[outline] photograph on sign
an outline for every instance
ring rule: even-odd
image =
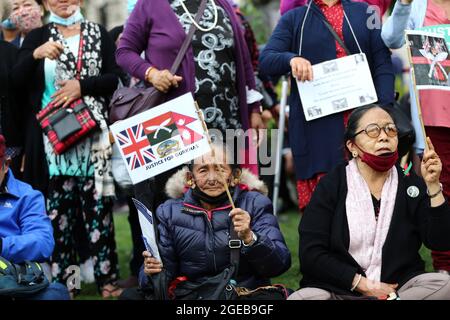
[[[365,54],[362,53],[320,63],[312,66],[314,78],[313,81],[297,82],[298,89],[306,120],[308,121],[375,102],[378,100],[370,71]]]
[[[408,46],[410,51],[412,66],[414,69],[415,80],[417,89],[422,90],[427,89],[450,90],[450,81],[449,77],[450,71],[450,61],[449,50],[445,39],[443,35],[422,31],[407,31]]]

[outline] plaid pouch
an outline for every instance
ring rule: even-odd
[[[88,106],[81,99],[75,101],[66,107],[56,106],[50,103],[35,116],[39,122],[41,127],[48,138],[53,147],[55,154],[60,155],[83,139],[87,137],[99,128],[99,127],[92,114]]]

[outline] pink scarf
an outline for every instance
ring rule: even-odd
[[[379,216],[377,222],[375,215],[371,194],[368,186],[359,171],[355,158],[349,162],[346,168],[346,174],[348,189],[346,201],[346,209],[350,238],[349,252],[356,261],[364,270],[368,279],[380,282],[382,262],[382,249],[388,233],[394,208],[398,184],[398,174],[395,167],[390,169],[389,175],[384,184],[381,195],[381,203]]]

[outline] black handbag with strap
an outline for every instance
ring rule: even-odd
[[[229,241],[230,255],[230,266],[217,275],[210,277],[206,277],[192,281],[187,280],[178,283],[173,292],[175,300],[286,300],[289,294],[288,289],[283,285],[277,285],[260,287],[250,290],[243,287],[238,287],[234,278],[238,275],[240,254],[242,243],[234,229],[233,223],[230,223],[230,237]]]
[[[233,223],[230,223],[230,230],[229,228],[230,238],[228,244],[230,251],[230,266],[226,268],[220,273],[211,277],[203,277],[194,281],[187,280],[178,283],[173,292],[173,298],[177,300],[235,300],[237,296],[235,289],[235,282],[233,279],[237,274],[239,268],[240,250],[242,243],[234,229]]]
[[[147,88],[134,88],[124,87],[116,90],[114,93],[110,103],[110,108],[109,117],[110,123],[125,119],[150,109],[155,106],[159,105],[165,101],[165,94],[153,87]],[[190,46],[192,38],[196,30],[196,25],[192,23],[184,41],[170,70],[170,74],[176,74],[188,48]],[[198,24],[206,8],[207,0],[202,0],[199,10],[196,15],[194,21]]]

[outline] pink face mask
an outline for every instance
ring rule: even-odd
[[[26,33],[34,29],[38,28],[42,26],[41,11],[39,7],[32,6],[34,7],[22,8],[12,13],[10,18],[13,23],[18,27],[21,32]]]
[[[355,146],[362,152],[361,158],[361,162],[362,161],[372,168],[374,170],[380,172],[385,172],[391,169],[395,164],[398,159],[398,151],[396,150],[395,152],[384,155],[379,156],[366,152],[359,147],[355,142]]]

